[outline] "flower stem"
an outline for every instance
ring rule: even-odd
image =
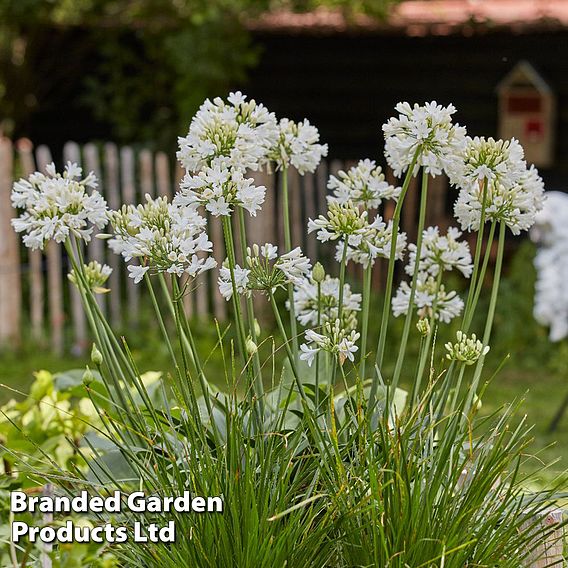
[[[488,180],[485,180],[483,184],[482,195],[482,204],[480,218],[480,223],[477,238],[473,272],[471,278],[471,284],[468,295],[464,312],[464,322],[470,312],[477,283],[478,274],[482,248],[483,248],[483,239],[485,226],[486,210],[486,199]]]
[[[479,273],[475,287],[475,292],[467,314],[464,313],[464,320],[462,326],[462,332],[467,333],[470,327],[484,282],[487,267],[490,259],[496,224],[495,220],[491,225],[490,231],[488,237],[484,258],[482,267]],[[471,286],[474,286],[473,281]]]
[[[372,274],[373,266],[370,261],[364,271],[363,292],[362,319],[360,363],[359,374],[361,381],[365,380],[366,357],[369,314]]]
[[[482,342],[485,347],[489,344],[494,318],[496,307],[503,261],[506,225],[503,221],[500,225],[497,255],[495,269],[495,273],[492,288],[489,307]],[[471,388],[470,388],[465,408],[465,413],[469,412],[473,397],[476,393],[483,368],[485,356],[482,353],[477,362]]]
[[[282,209],[284,224],[284,241],[286,252],[292,251],[289,202],[288,181],[288,167],[283,167],[281,172],[282,182]],[[288,293],[292,347],[295,359],[298,355],[298,339],[297,324],[295,315],[294,298],[294,288],[292,283],[288,283]]]
[[[280,315],[277,304],[276,304],[272,290],[268,290],[270,301],[278,327],[283,339],[285,349],[292,371],[295,380],[300,394],[304,402],[308,405],[308,399],[299,376],[296,364],[296,360],[291,350],[289,341]]]
[[[320,354],[319,350],[316,354],[315,371],[315,398],[316,416],[319,408],[319,374]],[[321,298],[321,282],[317,282],[317,304],[318,308],[317,321],[317,326],[318,332],[321,325],[321,315],[322,311]]]
[[[405,177],[399,198],[396,205],[392,221],[392,233],[390,247],[390,254],[388,268],[386,285],[378,344],[376,355],[376,366],[380,369],[382,365],[386,341],[390,311],[390,307],[396,257],[396,249],[401,212],[404,200],[409,187],[420,152],[418,148],[414,155]],[[369,408],[373,408],[379,380],[378,374],[374,372],[369,399]]]
[[[393,393],[398,385],[406,351],[411,322],[414,314],[414,301],[418,278],[425,221],[428,185],[428,175],[425,169],[423,169],[419,217],[416,247],[415,261],[410,293],[408,310],[406,314],[402,337],[396,362],[392,383]]]
[[[236,282],[234,273],[236,264],[235,259],[235,253],[230,216],[223,216],[222,221],[224,233],[225,244],[229,265],[232,287],[232,299],[235,321],[237,329],[237,338],[240,350],[245,366],[247,365],[247,360],[246,343],[244,325],[240,303],[240,297],[237,290]]]
[[[262,370],[258,350],[258,348],[252,355],[254,370],[254,377],[255,391],[262,409],[264,404],[263,398],[264,394],[262,375]],[[255,327],[255,321],[254,306],[252,297],[247,296],[246,301],[248,325],[251,338],[253,342],[257,345],[257,337]],[[238,206],[239,230],[243,262],[247,254],[247,242],[246,227],[243,209]]]

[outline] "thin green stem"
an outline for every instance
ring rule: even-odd
[[[432,313],[430,319],[429,329],[424,348],[421,352],[419,362],[416,378],[412,390],[411,404],[414,405],[419,395],[425,367],[430,353],[430,349],[435,347],[432,344],[435,329],[437,306],[438,306],[439,292],[443,274],[442,270],[440,270],[437,277],[436,284],[436,288],[434,300],[432,306]]]
[[[315,368],[315,398],[316,416],[319,409],[319,375],[320,355],[319,350],[316,355]],[[317,282],[317,304],[318,308],[317,321],[317,328],[319,333],[321,323],[321,315],[322,311],[321,298],[321,282]]]
[[[240,297],[237,289],[235,275],[235,266],[236,266],[234,245],[233,241],[231,223],[230,217],[223,216],[222,221],[224,233],[225,246],[229,263],[229,269],[231,278],[232,290],[232,300],[234,312],[235,322],[237,330],[237,339],[240,351],[245,365],[247,364],[246,339],[243,320],[240,303]]]
[[[363,287],[362,310],[361,346],[359,374],[361,381],[365,380],[367,348],[368,325],[369,321],[369,314],[373,265],[369,261],[369,265],[365,268],[364,273]]]
[[[258,349],[252,355],[254,371],[255,391],[262,411],[264,404],[264,392],[262,376],[262,369]],[[258,345],[255,327],[255,323],[254,304],[251,296],[246,297],[247,318],[250,336],[255,345]],[[246,226],[243,209],[238,206],[239,232],[243,262],[247,255],[247,239]]]
[[[285,349],[292,371],[295,380],[300,394],[304,402],[308,405],[308,399],[300,379],[296,364],[296,361],[291,350],[290,345],[281,316],[280,315],[272,290],[269,290],[269,297],[278,327],[283,339]]]
[[[464,313],[464,318],[462,326],[462,332],[467,333],[470,327],[477,305],[481,292],[485,278],[486,270],[491,256],[491,252],[494,236],[496,226],[496,222],[494,220],[491,225],[486,247],[483,263],[481,270],[479,273],[475,286],[475,290],[471,304],[467,313]],[[474,285],[472,281],[472,288]]]
[[[290,221],[288,182],[288,168],[284,167],[281,172],[282,184],[282,209],[284,224],[284,241],[286,252],[292,251],[292,245]],[[295,315],[294,298],[294,289],[293,284],[288,283],[288,294],[292,348],[295,359],[298,355],[298,337],[297,324]]]
[[[386,342],[389,318],[396,257],[396,248],[400,223],[401,212],[405,197],[409,187],[420,152],[418,148],[414,155],[405,177],[399,198],[396,205],[392,221],[392,233],[390,247],[390,254],[388,268],[386,285],[378,344],[376,355],[376,366],[380,370],[382,366]],[[379,381],[378,373],[374,373],[369,398],[369,408],[373,408]]]
[[[479,230],[477,236],[476,248],[474,260],[474,266],[471,278],[471,284],[466,302],[464,313],[464,321],[466,316],[470,311],[476,286],[483,244],[486,214],[486,199],[488,184],[488,180],[483,181],[482,196],[482,205],[481,209]]]
[[[395,367],[392,383],[393,392],[395,392],[399,382],[406,351],[411,324],[414,314],[414,302],[419,272],[423,236],[426,214],[428,183],[429,176],[424,168],[422,174],[421,194],[418,226],[414,268],[409,299],[409,305],[405,320],[403,331]]]
[[[489,307],[482,342],[485,347],[489,344],[494,318],[497,302],[503,261],[506,230],[506,224],[501,221],[499,235],[497,255],[495,269],[495,273],[492,288]],[[467,402],[465,408],[465,413],[469,412],[474,395],[476,394],[484,363],[485,355],[481,354],[477,362],[471,388],[469,392]]]

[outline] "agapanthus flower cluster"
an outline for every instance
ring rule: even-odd
[[[371,160],[367,159],[359,161],[357,165],[352,167],[346,172],[342,170],[338,172],[337,176],[331,175],[327,187],[334,193],[326,199],[330,202],[337,202],[344,205],[349,202],[367,209],[377,209],[385,199],[396,199],[400,196],[401,188],[393,186],[386,181],[381,167]]]
[[[484,346],[482,342],[473,333],[470,338],[462,330],[456,332],[457,342],[455,343],[449,342],[445,344],[445,347],[448,352],[445,357],[450,361],[454,361],[468,365],[473,365],[481,356],[485,356],[490,350],[490,346]]]
[[[462,234],[456,227],[450,227],[445,236],[441,235],[438,227],[428,227],[423,233],[419,264],[418,269],[420,273],[425,273],[432,276],[437,276],[440,271],[451,271],[455,268],[467,278],[471,276],[473,268],[471,253],[467,242],[458,240]],[[417,248],[415,244],[409,244],[409,260],[405,270],[410,276],[414,273]]]
[[[339,263],[343,257],[344,247],[347,246],[346,261],[352,261],[361,265],[365,268],[371,264],[372,266],[377,258],[390,258],[392,242],[392,231],[393,225],[392,221],[385,223],[380,216],[376,216],[372,223],[369,224],[364,231],[360,232],[355,238],[349,238],[346,246],[346,241],[342,240],[336,245],[336,259]],[[407,237],[406,233],[402,232],[397,235],[395,259],[399,260],[403,258],[404,253],[407,241]]]
[[[45,243],[51,239],[61,244],[71,235],[88,242],[95,227],[101,229],[107,225],[107,205],[100,193],[96,191],[97,181],[92,171],[82,180],[82,170],[77,164],[68,162],[63,174],[57,173],[53,162],[46,167],[46,174],[35,172],[26,179],[21,179],[14,184],[11,197],[13,207],[24,210],[20,216],[12,220],[13,228],[20,233],[26,233],[22,239],[25,245],[32,249],[43,249]]]
[[[85,282],[88,288],[97,294],[105,293],[111,291],[104,286],[112,272],[112,268],[106,264],[102,264],[95,260],[91,261],[83,267]],[[78,287],[78,277],[74,268],[72,269],[68,276],[69,280]]]
[[[322,242],[333,240],[348,238],[351,245],[356,246],[361,240],[369,228],[368,215],[366,211],[361,212],[350,202],[344,204],[333,202],[329,204],[328,210],[326,215],[320,215],[316,220],[309,219],[308,224],[308,234],[317,231],[317,239]]]
[[[279,133],[275,115],[253,100],[247,101],[246,96],[239,92],[230,93],[226,101],[216,97],[212,102],[208,99],[203,103],[191,122],[188,135],[178,139],[180,149],[177,154],[178,159],[188,171],[194,172],[211,165],[215,158],[226,157],[230,166],[243,170],[247,169],[256,170],[266,162],[269,151],[276,143]]]
[[[256,186],[254,180],[245,176],[243,170],[232,166],[228,158],[220,157],[212,160],[211,164],[203,167],[198,173],[187,172],[180,185],[180,191],[173,200],[175,205],[184,206],[188,205],[192,207],[203,205],[214,217],[231,215],[234,206],[240,206],[247,210],[252,216],[256,216],[256,212],[260,210],[265,198],[266,190],[265,186]]]
[[[346,360],[354,361],[354,355],[358,350],[356,343],[360,336],[360,334],[354,330],[349,331],[343,328],[341,321],[338,319],[333,322],[326,322],[322,327],[321,334],[311,329],[305,332],[305,336],[306,342],[300,346],[301,352],[300,359],[306,361],[310,367],[319,351],[324,351],[330,353],[338,358],[340,365],[343,365]]]
[[[443,322],[448,323],[454,318],[460,315],[464,306],[463,300],[459,297],[455,291],[446,291],[444,284],[440,284],[439,288],[435,278],[425,274],[418,275],[414,299],[414,307],[421,318],[433,316]],[[392,300],[392,307],[394,316],[406,315],[410,306],[411,288],[408,282],[403,281],[400,285],[395,295]]]
[[[455,107],[451,104],[445,107],[433,101],[422,106],[416,104],[412,107],[406,102],[398,103],[395,108],[400,116],[391,118],[382,126],[385,137],[385,154],[388,164],[394,171],[395,175],[399,176],[415,163],[413,174],[417,172],[420,166],[424,167],[427,172],[434,176],[446,172],[455,170],[455,162],[465,147],[466,137],[466,132],[465,128],[452,123],[452,116],[456,111]]]
[[[303,282],[311,267],[309,259],[305,257],[299,247],[279,256],[278,247],[270,243],[259,246],[255,244],[247,249],[247,256],[245,260],[246,269],[237,265],[234,270],[236,287],[239,294],[249,293],[254,290],[272,292],[279,288],[284,288],[289,284],[299,285]],[[226,300],[231,299],[233,292],[230,270],[226,261],[220,271],[218,282],[220,292]]]
[[[194,277],[216,266],[215,260],[207,254],[212,251],[212,244],[204,230],[206,222],[194,208],[177,206],[169,203],[166,197],[153,198],[146,194],[146,204],[136,206],[130,205],[124,206],[118,211],[112,211],[109,216],[115,234],[108,243],[114,252],[122,255],[126,262],[136,259],[140,259],[140,265],[130,264],[128,270],[135,283],[139,283],[147,272],[154,273],[164,272],[180,276],[184,274]]]
[[[306,173],[315,171],[323,157],[327,156],[328,150],[327,144],[319,144],[319,130],[307,120],[296,122],[283,117],[278,124],[279,135],[277,142],[270,152],[268,157],[276,163],[277,170],[293,166],[302,176]]]
[[[454,209],[455,214],[464,230],[479,230],[483,206],[485,206],[486,221],[504,222],[514,234],[518,234],[523,230],[527,230],[534,224],[536,215],[542,208],[544,196],[544,184],[534,165],[528,168],[523,158],[523,149],[516,140],[507,141],[479,138],[469,139],[462,161],[451,174],[451,182],[461,188]]]
[[[296,317],[300,324],[304,326],[316,326],[318,322],[318,314],[319,312],[320,325],[338,319],[338,314],[340,283],[339,279],[326,275],[320,286],[320,302],[318,310],[318,286],[311,276],[304,278],[301,283],[294,287],[294,309]],[[361,294],[351,292],[351,286],[346,283],[343,288],[342,309],[342,328],[350,330],[357,328],[357,313],[361,308]]]

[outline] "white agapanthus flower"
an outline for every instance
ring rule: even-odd
[[[510,186],[516,184],[525,173],[526,167],[523,148],[515,138],[507,141],[481,137],[467,137],[465,147],[460,157],[461,159],[453,163],[453,168],[447,172],[453,185],[463,189],[468,189],[475,184],[477,185],[481,182],[495,183]]]
[[[319,130],[307,120],[296,122],[283,117],[278,124],[279,134],[277,142],[268,155],[275,162],[277,169],[287,168],[293,166],[302,176],[306,173],[313,173],[317,168],[323,157],[327,156],[328,150],[327,144],[319,144]]]
[[[369,228],[368,215],[367,211],[361,212],[352,202],[342,203],[333,202],[329,204],[328,210],[326,215],[320,215],[316,220],[309,219],[308,224],[308,234],[317,231],[317,239],[322,242],[333,240],[348,238],[351,245],[354,246],[358,245]]]
[[[399,115],[391,118],[382,126],[385,137],[385,154],[388,164],[394,171],[395,175],[399,176],[410,167],[415,155],[418,155],[413,174],[416,174],[420,166],[424,167],[428,174],[435,176],[445,171],[455,171],[455,163],[458,157],[465,147],[466,139],[466,128],[452,124],[452,116],[456,111],[455,107],[450,104],[445,108],[434,101],[421,106],[416,104],[412,107],[406,102],[398,103],[395,108]]]
[[[235,279],[238,294],[248,293],[255,291],[273,292],[279,288],[284,288],[291,284],[297,285],[303,282],[311,267],[309,259],[303,255],[300,246],[289,252],[278,256],[278,248],[269,242],[261,246],[255,244],[247,249],[247,256],[245,260],[245,269],[237,265],[235,269]],[[227,300],[231,298],[233,292],[232,288],[230,270],[225,262],[219,277],[219,288],[221,293]]]
[[[42,249],[47,241],[53,240],[59,243],[63,242],[72,234],[88,243],[95,227],[102,229],[108,223],[106,202],[96,189],[98,181],[92,172],[82,179],[82,170],[77,164],[68,162],[63,174],[57,173],[53,162],[46,167],[46,174],[35,172],[26,179],[21,179],[14,184],[11,196],[12,206],[23,211],[20,216],[12,220],[13,228],[20,233],[26,233],[22,239],[25,245],[32,249]]]
[[[231,167],[243,170],[249,169],[256,170],[266,162],[268,153],[275,144],[278,137],[278,128],[275,115],[253,100],[247,101],[246,96],[239,92],[229,94],[227,101],[216,97],[212,102],[208,99],[203,103],[191,122],[187,136],[178,138],[179,148],[177,156],[183,167],[190,172],[195,172],[210,165],[216,157],[226,157]]]
[[[306,361],[310,367],[319,351],[324,351],[332,354],[338,358],[340,365],[343,365],[346,360],[354,361],[354,355],[358,350],[356,343],[360,336],[360,334],[354,330],[344,330],[339,319],[332,322],[326,322],[322,327],[321,334],[311,329],[306,331],[305,336],[306,342],[300,346],[301,352],[299,358]]]
[[[556,342],[568,337],[568,194],[556,191],[546,192],[546,200],[542,211],[537,214],[535,225],[531,229],[530,236],[539,246],[534,261],[537,274],[534,303],[534,317],[541,324],[550,327],[549,335],[550,340]]]
[[[343,204],[351,202],[366,209],[377,209],[385,199],[396,199],[400,196],[401,188],[393,186],[386,181],[381,167],[371,160],[367,159],[359,161],[357,165],[352,167],[346,172],[342,170],[338,172],[337,176],[331,175],[327,186],[334,194],[327,197],[328,202],[337,202]]]
[[[423,233],[420,260],[418,270],[422,273],[426,273],[436,277],[440,271],[452,271],[454,268],[459,271],[468,279],[471,275],[473,268],[471,253],[467,242],[458,240],[462,233],[455,227],[448,228],[446,236],[440,235],[439,227],[428,227]],[[413,275],[415,266],[416,254],[416,244],[409,244],[409,261],[405,269],[408,275]]]
[[[136,206],[131,205],[123,206],[121,210],[109,214],[114,233],[108,244],[114,252],[123,256],[126,262],[136,259],[141,260],[140,265],[128,265],[129,275],[136,283],[140,282],[146,273],[166,272],[180,276],[184,273],[194,277],[216,266],[215,260],[206,253],[212,252],[212,244],[204,231],[206,222],[192,207],[179,207],[168,203],[166,196],[153,199],[146,194],[146,204]]]
[[[266,190],[265,186],[256,186],[253,179],[245,176],[242,170],[230,166],[230,162],[226,157],[214,158],[209,166],[204,166],[202,170],[195,174],[187,172],[181,182],[179,192],[174,199],[174,205],[195,207],[202,204],[214,217],[231,215],[234,206],[239,206],[248,211],[250,215],[255,216],[265,199]]]
[[[297,319],[301,325],[315,327],[318,322],[318,286],[309,275],[298,285],[294,289],[294,308]],[[330,321],[335,321],[338,317],[338,309],[340,284],[339,279],[326,275],[321,284],[321,304],[320,325]],[[343,288],[342,321],[342,329],[357,329],[357,319],[356,314],[361,310],[361,294],[353,293],[349,284],[345,283]]]
[[[448,352],[445,357],[450,361],[454,361],[468,365],[473,365],[481,356],[485,356],[490,350],[490,346],[484,346],[482,342],[473,334],[469,337],[460,330],[456,332],[457,342],[455,343],[449,342],[445,344],[445,347]]]
[[[486,221],[504,222],[512,233],[517,235],[523,230],[527,230],[534,224],[537,213],[542,209],[544,197],[544,184],[536,169],[531,165],[514,184],[510,185],[506,182],[489,182],[485,191],[482,184],[475,184],[468,189],[461,189],[454,207],[454,212],[464,230],[479,230],[484,192],[486,197],[485,202],[485,209]]]
[[[455,291],[447,291],[442,283],[438,289],[437,283],[435,278],[427,274],[418,274],[417,283],[414,299],[414,306],[417,310],[420,318],[431,316],[435,305],[436,309],[434,317],[443,322],[448,323],[454,318],[460,315],[465,304]],[[403,281],[400,285],[395,295],[392,300],[392,306],[394,317],[405,315],[408,311],[410,303],[411,288],[408,282]]]
[[[109,292],[109,289],[105,288],[105,284],[112,272],[112,268],[106,264],[102,264],[95,260],[93,260],[84,266],[84,276],[87,287],[95,293],[99,294]],[[78,287],[78,278],[75,269],[72,269],[68,276],[69,280]]]
[[[347,246],[346,261],[352,261],[361,265],[365,268],[374,264],[377,258],[390,258],[391,247],[392,243],[392,231],[393,225],[392,221],[385,223],[380,216],[376,216],[372,223],[368,225],[367,229],[355,238],[349,238]],[[395,259],[399,260],[403,258],[408,236],[403,232],[398,234],[397,238]],[[345,244],[345,239],[337,243],[335,257],[338,262],[342,261]]]
[[[230,300],[233,294],[233,286],[231,278],[231,272],[227,261],[225,261],[219,271],[218,284],[219,290],[221,294],[227,301]],[[250,295],[250,292],[248,288],[250,270],[243,268],[236,264],[234,270],[235,287],[238,295]]]

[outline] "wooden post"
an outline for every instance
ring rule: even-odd
[[[317,195],[315,174],[307,173],[304,177],[303,190],[305,209],[305,217],[303,230],[306,235],[306,254],[314,264],[317,260],[317,241],[315,233],[307,234],[307,222],[309,218],[314,219],[318,217],[317,208]]]
[[[289,204],[290,208],[291,238],[291,246],[294,248],[299,246],[303,248],[303,236],[305,232],[302,221],[302,201],[300,191],[300,176],[296,168],[290,166],[288,173]]]
[[[83,353],[86,347],[87,340],[86,319],[84,310],[80,294],[75,284],[69,282],[71,308],[71,316],[73,328],[73,341],[72,350],[75,354],[79,354]],[[64,145],[63,152],[64,161],[69,161],[81,166],[81,156],[80,149],[77,143],[69,141]],[[84,250],[83,243],[79,243],[83,252]],[[82,173],[86,175],[87,171]]]
[[[11,204],[11,194],[13,178],[13,151],[12,144],[7,138],[0,138],[0,276],[0,343],[15,346],[19,345],[21,338],[21,288],[19,242],[20,236],[16,234],[11,225],[11,219],[17,215]]]
[[[448,178],[444,175],[439,175],[429,180],[429,206],[427,214],[427,226],[431,226],[435,225],[440,226],[441,230],[446,230],[448,225],[446,217],[446,201],[448,186]]]
[[[327,208],[327,196],[328,192],[327,188],[328,176],[328,162],[323,159],[315,173],[317,197],[315,216],[317,218],[320,214],[324,214]],[[317,256],[318,260],[325,265],[324,249],[321,243],[316,239],[315,233],[312,235],[313,239],[316,244]]]
[[[164,152],[157,152],[155,159],[156,182],[157,190],[157,194],[160,196],[164,196],[171,200],[172,196],[172,192],[170,174],[170,165],[168,157]]]
[[[64,342],[63,328],[64,324],[63,289],[62,246],[54,241],[49,241],[46,250],[48,275],[47,279],[48,285],[48,303],[49,319],[51,334],[51,345],[53,352],[59,355],[63,353]],[[37,148],[36,153],[36,162],[39,170],[44,172],[47,165],[52,162],[51,153],[47,146],[43,145]]]
[[[44,296],[44,278],[42,265],[43,261],[43,256],[41,250],[28,250],[30,291],[29,293],[31,330],[32,339],[40,345],[44,338],[44,311],[45,307]],[[23,138],[17,141],[16,145],[22,173],[26,178],[36,170],[33,152],[33,143],[28,139]]]
[[[121,157],[121,169],[122,191],[123,199],[126,204],[136,204],[134,152],[131,147],[126,146],[121,149],[120,155]],[[132,279],[128,277],[127,282],[127,297],[128,315],[129,321],[132,325],[137,326],[139,319],[139,290],[138,285],[134,283]]]
[[[541,512],[540,528],[535,529],[533,520],[528,521],[521,529],[532,530],[535,534],[535,545],[538,540],[538,544],[525,561],[526,568],[534,568],[565,567],[565,560],[563,555],[564,533],[564,528],[561,526],[563,514],[562,510],[558,508],[548,508]]]
[[[146,194],[153,198],[156,194],[153,178],[153,161],[152,152],[148,149],[142,149],[139,154],[139,174],[141,192],[144,199]]]
[[[121,207],[120,188],[120,177],[118,149],[114,143],[107,143],[104,147],[104,154],[105,198],[110,209],[117,210]],[[120,327],[122,323],[121,306],[121,273],[123,270],[124,264],[121,257],[109,251],[108,258],[108,264],[112,268],[112,272],[109,278],[109,287],[111,291],[108,298],[111,322],[114,328]]]

